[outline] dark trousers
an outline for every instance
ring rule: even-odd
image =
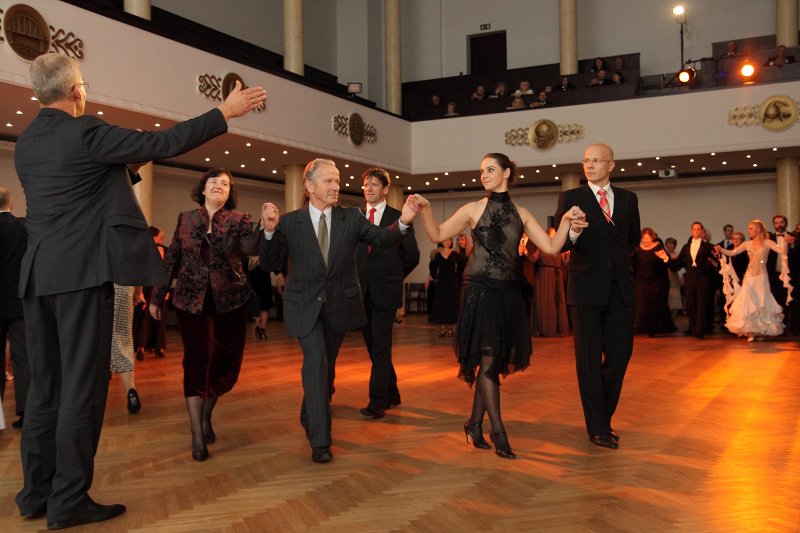
[[[613,282],[609,303],[603,307],[575,306],[571,307],[577,377],[587,431],[591,435],[609,435],[611,430],[611,419],[616,409],[620,396],[623,381],[633,348],[633,333],[634,307],[624,306],[618,285]]]
[[[26,335],[31,373],[31,378],[21,442],[21,452],[24,486],[15,499],[23,515],[40,513],[46,508],[48,521],[64,520],[83,510],[90,500],[87,494],[93,481],[94,459],[101,431],[109,381],[111,336],[114,312],[114,286],[109,282],[101,286],[60,294],[25,298],[23,303],[26,320]]]
[[[397,384],[397,377],[392,361],[392,334],[396,309],[382,309],[374,308],[369,297],[364,301],[368,323],[362,328],[362,332],[372,364],[369,385],[369,404],[384,409],[390,405],[400,405],[400,396]]]
[[[246,305],[226,313],[218,314],[214,308],[212,299],[209,294],[206,298],[202,314],[197,315],[175,308],[176,319],[179,326],[184,347],[183,365],[184,371],[184,395],[201,397],[220,396],[231,390],[237,381],[242,364],[247,324]]]
[[[17,416],[23,416],[30,380],[30,367],[27,354],[25,338],[25,321],[21,316],[20,318],[0,320],[0,351],[2,355],[0,363],[0,399],[4,398],[6,383],[6,369],[5,352],[6,340],[8,339],[10,347],[12,368],[14,374],[15,412]]]
[[[331,410],[330,406],[335,374],[335,364],[339,349],[344,339],[344,333],[335,333],[331,329],[323,309],[308,336],[298,338],[303,352],[303,363],[301,373],[304,394],[300,417],[300,421],[306,432],[311,447],[331,446]]]
[[[690,332],[693,336],[700,337],[704,335],[707,321],[708,294],[711,288],[710,283],[711,281],[708,276],[697,275],[691,276],[687,273],[685,280],[685,304],[689,321],[689,328]]]

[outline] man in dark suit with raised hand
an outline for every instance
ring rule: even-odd
[[[297,337],[303,352],[302,381],[304,395],[300,418],[312,448],[312,461],[325,464],[331,460],[331,411],[330,406],[336,357],[346,332],[361,328],[366,322],[363,298],[357,277],[356,254],[358,244],[363,241],[373,247],[394,245],[401,239],[416,215],[416,205],[407,200],[398,220],[385,229],[370,223],[359,209],[338,207],[340,174],[332,160],[314,159],[306,167],[302,176],[307,203],[301,208],[281,216],[276,206],[270,203],[265,206],[265,237],[260,254],[261,268],[267,271],[287,271],[283,298],[285,330],[288,336]]]
[[[100,505],[89,497],[108,388],[111,334],[114,311],[113,282],[122,285],[159,285],[167,282],[167,274],[131,187],[139,179],[132,164],[180,155],[227,131],[227,121],[260,106],[267,96],[260,87],[241,90],[239,83],[219,107],[162,132],[143,132],[111,126],[95,116],[84,116],[87,84],[83,79],[77,61],[61,54],[44,54],[34,61],[30,70],[32,87],[42,109],[16,141],[15,165],[27,199],[28,246],[20,271],[20,288],[26,320],[26,336],[32,375],[21,442],[24,487],[15,500],[23,516],[47,516],[49,529],[57,529],[110,519],[126,511],[124,504]]]
[[[7,339],[10,345],[11,359],[14,376],[15,409],[18,419],[11,424],[16,428],[22,428],[24,421],[24,412],[30,378],[30,373],[25,340],[25,324],[23,313],[22,300],[19,296],[19,276],[21,260],[25,252],[27,244],[27,235],[24,219],[12,215],[13,205],[11,194],[7,189],[0,187],[0,399],[4,396],[6,381],[6,365],[5,348]]]
[[[383,417],[386,409],[401,403],[396,373],[392,363],[392,332],[397,309],[402,306],[403,279],[418,265],[420,255],[415,237],[411,228],[406,237],[395,247],[371,247],[363,243],[358,246],[357,265],[367,318],[367,323],[362,330],[372,364],[369,385],[369,404],[360,411],[362,415],[375,419]],[[365,215],[370,222],[381,227],[387,227],[399,219],[401,212],[387,205],[386,199],[391,183],[389,174],[381,168],[372,168],[363,173],[363,188],[366,205]]]
[[[713,290],[713,284],[719,264],[714,255],[714,245],[704,240],[705,232],[703,224],[696,221],[691,225],[691,237],[674,259],[665,259],[670,269],[676,271],[684,268],[685,303],[689,322],[689,328],[687,333],[701,340],[705,338],[705,334],[708,327],[708,306],[710,305],[709,292]]]
[[[610,185],[611,172],[615,167],[613,150],[606,144],[592,144],[585,150],[582,164],[588,184],[560,193],[555,217],[558,221],[571,206],[576,205],[586,213],[587,228],[573,225],[564,250],[570,250],[567,302],[571,311],[578,382],[586,426],[590,441],[596,445],[613,449],[619,447],[619,435],[612,429],[611,419],[617,407],[625,374],[633,350],[633,327],[635,303],[635,282],[629,256],[640,242],[640,221],[637,197],[633,192]]]
[[[778,259],[778,255],[775,251],[770,251],[767,260],[767,270],[771,293],[783,310],[784,314],[784,323],[788,326],[791,320],[790,313],[790,306],[787,302],[787,297],[788,293],[780,278],[784,265]],[[795,246],[795,239],[796,235],[791,231],[787,231],[788,225],[788,220],[783,214],[776,214],[772,220],[773,226],[775,231],[769,233],[769,238],[777,243],[779,247],[784,248],[787,254],[787,259],[791,257],[792,250]],[[797,280],[791,278],[791,284],[797,286]]]

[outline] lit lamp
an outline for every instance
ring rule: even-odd
[[[749,84],[754,82],[753,77],[755,73],[755,68],[751,61],[747,60],[742,65],[740,69],[740,73],[742,77],[745,81],[745,84]]]
[[[685,68],[684,55],[684,34],[686,22],[687,21],[685,8],[681,5],[678,5],[673,8],[672,12],[675,18],[676,23],[680,24],[680,40],[681,68],[676,75],[676,76],[680,83],[687,84],[695,77],[696,71],[692,68]]]

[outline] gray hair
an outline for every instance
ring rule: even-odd
[[[334,161],[329,159],[317,158],[308,163],[305,168],[303,174],[303,180],[313,181],[318,168],[322,165],[326,164],[331,165],[335,167],[336,165]]]
[[[37,57],[33,62],[30,68],[30,78],[33,91],[40,103],[44,105],[50,105],[68,97],[72,89],[81,79],[80,69],[77,61],[65,55],[56,53],[49,53]]]

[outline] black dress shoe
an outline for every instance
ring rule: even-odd
[[[21,515],[24,518],[33,520],[34,519],[38,519],[46,516],[46,506],[37,509],[29,513],[22,512]]]
[[[385,416],[385,409],[377,406],[373,404],[370,404],[366,407],[361,409],[360,413],[365,416],[373,419],[377,419],[381,418]]]
[[[322,447],[312,447],[312,461],[316,463],[326,463],[331,461],[333,457],[329,446]]]
[[[135,357],[136,357],[136,360],[141,361],[145,360],[144,359],[144,351],[141,347],[137,349]]]
[[[165,355],[164,351],[160,348],[156,348],[155,353],[155,357],[158,358],[164,358],[165,356]]]
[[[610,431],[610,435],[611,439],[618,443],[619,443],[619,436],[612,428]]]
[[[12,428],[20,429],[23,427],[24,421],[24,415],[20,415],[18,419],[11,423]]]
[[[126,507],[121,504],[104,505],[91,501],[88,506],[82,511],[66,519],[50,522],[48,521],[47,527],[52,530],[70,528],[78,525],[99,522],[111,519],[122,514],[126,511]]]
[[[617,442],[609,435],[594,435],[590,436],[591,442],[595,445],[612,449],[617,449],[619,446]]]

